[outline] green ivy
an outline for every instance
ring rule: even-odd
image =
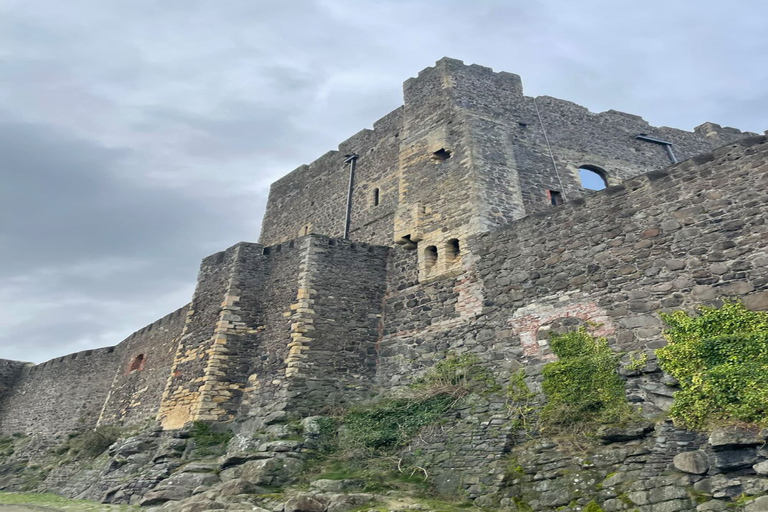
[[[445,358],[439,361],[420,378],[415,380],[404,392],[402,396],[384,399],[370,405],[356,407],[348,411],[341,419],[343,426],[342,432],[337,442],[346,449],[351,448],[361,448],[386,451],[406,446],[422,428],[436,423],[444,418],[449,411],[469,393],[482,394],[501,389],[491,371],[482,366],[477,356],[470,354],[457,355],[448,353]]]
[[[661,315],[669,327],[664,333],[670,344],[656,351],[661,368],[679,381],[680,390],[675,393],[670,415],[678,423],[689,428],[702,429],[713,423],[735,421],[766,424],[768,413],[768,313],[751,311],[737,301],[726,301],[721,308],[699,307],[697,315],[690,315],[682,311]]]
[[[344,441],[352,445],[356,444],[372,449],[387,449],[405,446],[421,428],[436,422],[445,416],[455,402],[455,398],[447,394],[438,394],[422,400],[417,400],[406,398],[385,400],[369,407],[354,409],[347,413],[344,419]]]
[[[538,412],[539,406],[536,393],[531,390],[525,380],[526,375],[525,370],[521,369],[510,376],[510,380],[506,389],[507,403],[508,407],[513,418],[511,427],[515,430],[523,430],[527,435],[531,435],[538,430]]]
[[[196,454],[203,456],[219,454],[225,447],[232,438],[234,434],[230,429],[223,432],[215,431],[210,424],[200,421],[194,421],[192,427],[191,436],[194,441],[195,445]]]
[[[617,371],[619,357],[609,347],[605,338],[596,338],[590,335],[584,326],[579,329],[563,334],[553,334],[550,339],[550,346],[560,360],[546,365],[543,370],[542,389],[548,401],[541,411],[542,426],[549,429],[580,428],[588,430],[599,425],[626,422],[632,415],[632,411],[626,399],[624,384]]]
[[[500,390],[499,386],[491,371],[481,365],[480,359],[476,355],[467,353],[459,355],[449,353],[445,358],[439,361],[422,377],[414,381],[410,386],[415,389],[432,389],[442,392],[451,392],[451,388],[455,391],[451,394],[461,395],[471,392],[483,393]]]

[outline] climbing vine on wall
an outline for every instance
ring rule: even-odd
[[[396,398],[390,397],[369,405],[352,408],[342,419],[344,430],[342,443],[348,448],[359,447],[375,450],[386,450],[399,448],[407,444],[422,428],[440,421],[469,393],[483,394],[500,389],[492,373],[482,366],[477,356],[470,354],[455,355],[449,353],[420,378],[415,380],[403,395]]]
[[[768,424],[768,339],[768,313],[751,311],[738,302],[728,301],[720,308],[700,307],[696,316],[681,311],[661,315],[669,327],[664,334],[670,344],[656,351],[661,368],[679,381],[680,390],[676,392],[670,414],[675,421],[689,428],[700,429],[716,423],[735,421]]]
[[[550,339],[550,346],[560,360],[546,365],[543,370],[542,388],[547,401],[541,412],[542,425],[545,429],[554,430],[565,429],[586,431],[605,424],[616,424],[628,421],[634,414],[626,399],[624,383],[617,372],[619,356],[610,349],[605,338],[594,337],[583,327],[564,334],[553,334]]]

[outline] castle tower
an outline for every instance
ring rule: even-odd
[[[470,236],[485,231],[498,222],[523,217],[525,213],[514,157],[514,151],[504,123],[493,118],[513,110],[523,99],[521,79],[516,75],[505,73],[494,73],[491,69],[478,66],[464,66],[461,61],[446,58],[404,83],[404,117],[399,160],[399,200],[394,222],[394,243],[418,250],[420,281],[436,276],[461,271],[463,257],[472,251],[468,244]]]
[[[417,258],[401,257],[417,266],[411,284],[460,272],[472,253],[471,237],[583,195],[586,191],[580,179],[580,168],[596,172],[608,187],[650,170],[666,168],[676,159],[684,159],[745,136],[740,131],[706,123],[692,132],[650,125],[641,117],[616,111],[596,113],[570,102],[549,97],[525,97],[519,76],[445,58],[404,83],[404,105],[373,124],[374,130],[363,130],[307,166],[302,166],[272,185],[260,241],[266,246],[311,233],[343,237],[346,231],[351,240],[416,250]]]

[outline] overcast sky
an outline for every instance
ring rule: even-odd
[[[300,165],[309,162],[401,104],[401,83],[445,55],[521,75],[527,95],[549,95],[574,101],[596,111],[615,109],[641,115],[654,124],[690,129],[706,120],[762,133],[768,126],[768,4],[765,0],[628,1],[614,0],[482,0],[384,1],[340,0],[297,1],[217,0],[0,0],[0,357],[38,362],[79,350],[118,343],[131,332],[190,301],[200,259],[242,240],[256,241],[270,182]]]

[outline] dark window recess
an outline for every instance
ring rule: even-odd
[[[447,254],[450,260],[455,261],[460,255],[460,244],[458,239],[451,239],[446,243]]]
[[[447,160],[451,157],[451,153],[450,151],[443,148],[442,148],[432,154],[432,158],[433,160],[438,162]]]
[[[380,190],[377,188],[373,190],[373,194],[372,198],[374,207],[379,205],[380,197]]]
[[[551,205],[555,206],[563,204],[563,200],[561,192],[552,190],[549,190],[548,193],[550,199]]]
[[[132,371],[142,370],[144,365],[145,360],[145,356],[143,354],[139,354],[133,358],[129,367],[129,372]]]
[[[269,255],[271,251],[272,250],[268,247],[264,247],[266,248],[263,248],[263,255]]]
[[[518,126],[522,129],[524,129],[528,127],[527,123],[522,122],[518,122]]]
[[[427,246],[424,253],[425,263],[425,268],[428,269],[432,268],[437,262],[438,258],[438,250],[436,246]]]
[[[307,234],[308,236],[309,226],[304,226],[303,233],[306,237]]]

